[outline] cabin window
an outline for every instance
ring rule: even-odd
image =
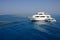
[[[44,14],[40,14],[38,15],[42,15]]]
[[[40,16],[36,16],[34,17],[38,17]]]
[[[53,18],[52,20],[54,20]]]
[[[44,18],[46,16],[39,16]]]
[[[49,18],[49,16],[46,17]]]

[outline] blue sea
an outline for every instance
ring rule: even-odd
[[[53,15],[54,18],[56,18],[57,22],[53,23],[43,22],[32,22],[28,19],[30,18],[24,17],[16,17],[12,15],[0,15],[0,40],[60,40],[60,16],[56,15],[55,16]]]

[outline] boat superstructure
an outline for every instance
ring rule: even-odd
[[[47,21],[56,22],[56,20],[55,19],[50,16],[52,15],[48,15],[43,12],[39,12],[34,15],[32,16],[31,17],[30,19],[33,21]]]

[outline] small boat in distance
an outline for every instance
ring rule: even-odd
[[[56,22],[56,20],[55,19],[50,16],[52,15],[48,15],[43,12],[38,12],[38,13],[30,17],[30,19],[32,22],[39,21],[51,22]]]

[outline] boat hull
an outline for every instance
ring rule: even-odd
[[[56,20],[30,20],[33,22],[56,22]]]
[[[56,22],[56,20],[44,20],[47,22]]]
[[[45,20],[30,20],[33,22],[45,22]]]

